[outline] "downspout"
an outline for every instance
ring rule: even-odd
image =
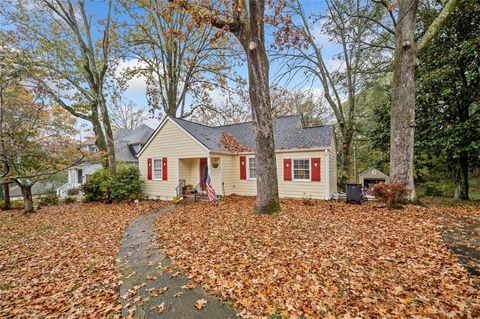
[[[330,170],[329,155],[329,149],[326,149],[325,152],[325,167],[326,185],[325,189],[326,189],[325,199],[328,200],[331,198],[330,189],[330,175],[329,168]]]

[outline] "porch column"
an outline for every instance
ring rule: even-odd
[[[212,172],[211,159],[210,154],[207,158],[208,174],[210,177],[211,179],[212,177]]]

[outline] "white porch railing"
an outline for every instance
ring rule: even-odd
[[[79,183],[66,183],[57,189],[57,193],[58,197],[62,198],[67,196],[68,194],[68,190],[79,187],[82,185]]]

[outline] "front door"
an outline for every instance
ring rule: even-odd
[[[77,172],[77,183],[82,184],[83,184],[83,171],[82,169],[78,169]]]
[[[200,163],[199,167],[200,169],[199,173],[200,179],[200,185],[203,191],[204,190],[206,189],[206,182],[208,174],[208,162],[207,158],[200,158]]]

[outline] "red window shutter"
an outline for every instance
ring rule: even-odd
[[[291,181],[292,179],[292,166],[291,168],[292,163],[291,159],[284,159],[284,163],[283,167],[284,171],[284,180],[287,181]]]
[[[240,179],[242,180],[246,180],[246,157],[244,156],[240,156]]]
[[[165,182],[168,178],[168,171],[167,158],[165,157],[163,158],[162,159],[162,163],[163,167],[162,168],[162,180],[165,180]]]
[[[147,160],[147,178],[148,180],[152,180],[152,160],[153,159],[149,158]]]
[[[311,161],[311,180],[314,181],[320,181],[321,179],[320,159],[321,158],[312,158]]]

